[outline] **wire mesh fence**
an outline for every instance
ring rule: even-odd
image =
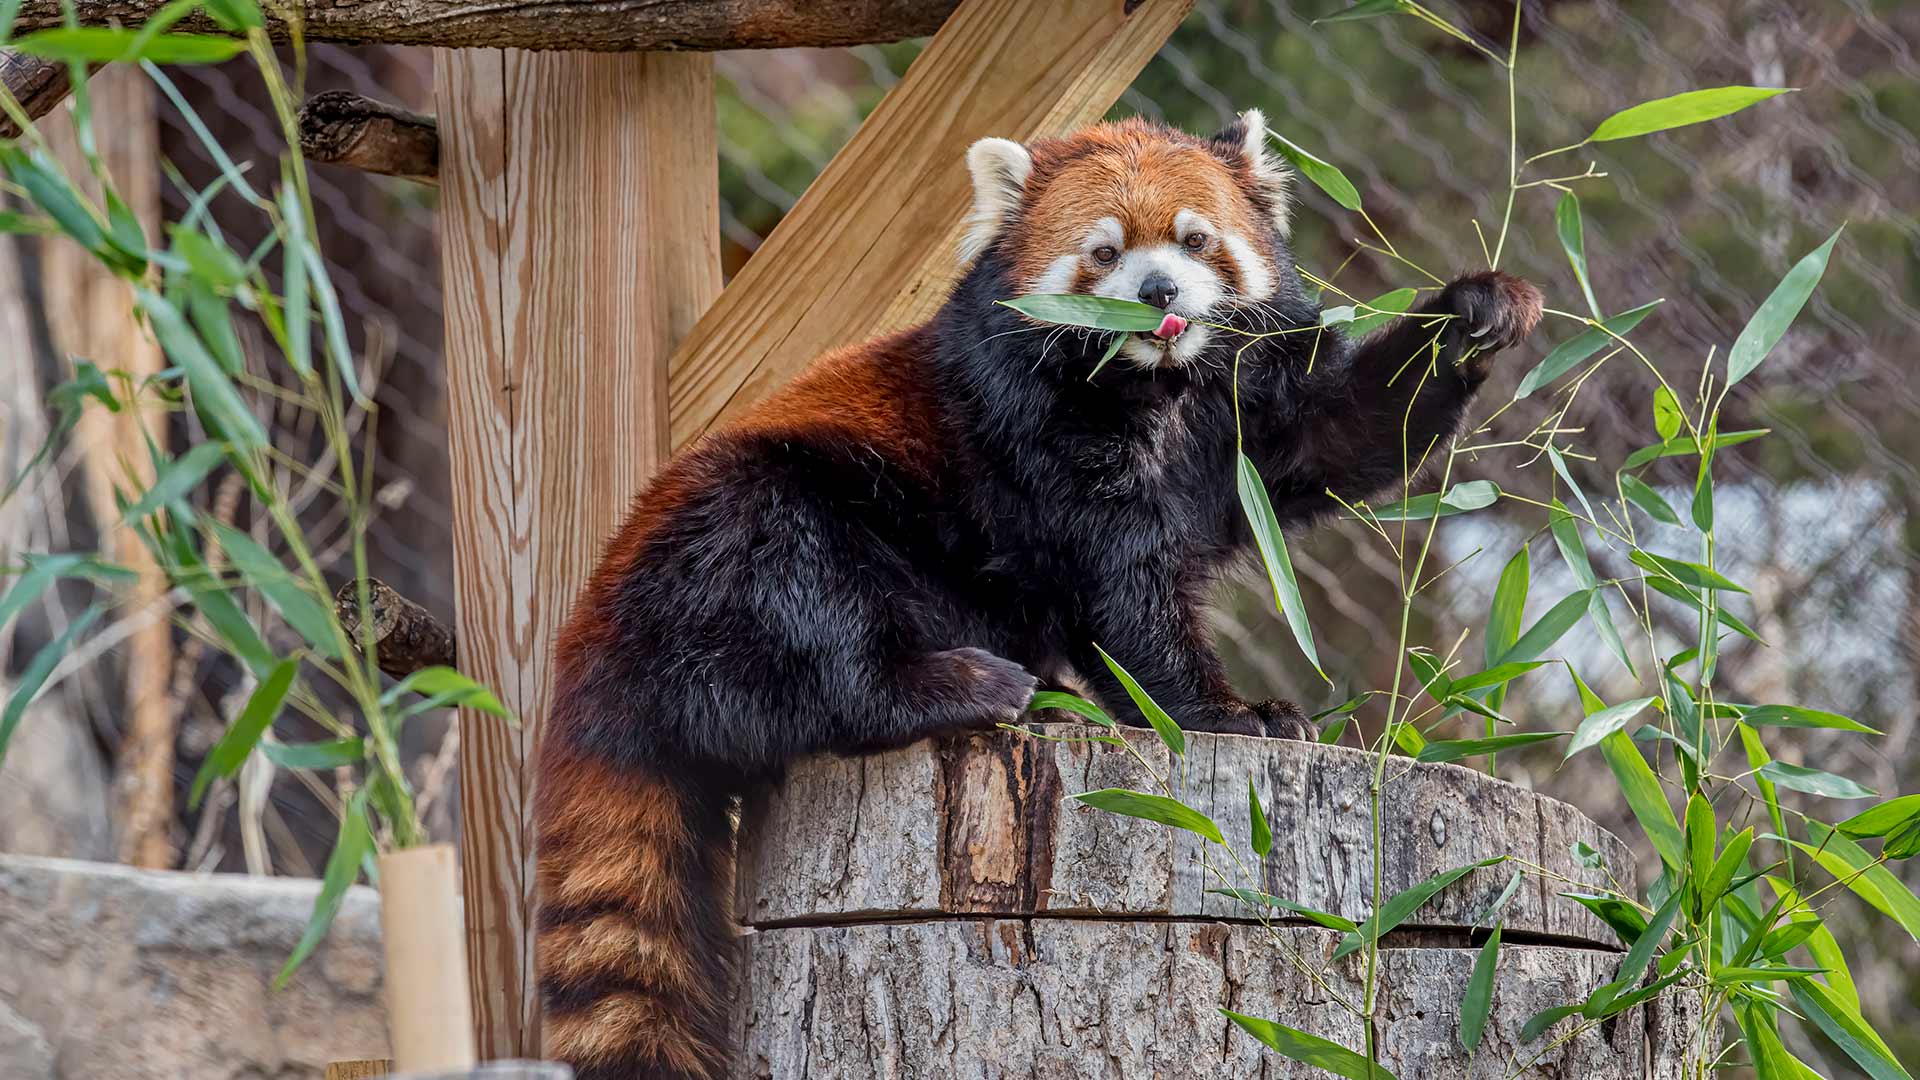
[[[1726,458],[1721,507],[1724,562],[1755,589],[1745,614],[1769,646],[1729,645],[1720,674],[1731,700],[1787,699],[1846,713],[1887,733],[1875,742],[1809,735],[1785,750],[1893,791],[1917,774],[1913,709],[1920,690],[1920,471],[1920,397],[1911,380],[1920,298],[1920,9],[1901,0],[1694,0],[1537,0],[1519,27],[1517,123],[1531,151],[1577,141],[1597,118],[1634,103],[1696,87],[1736,83],[1801,87],[1795,97],[1710,125],[1565,156],[1571,167],[1607,174],[1582,184],[1595,292],[1608,311],[1666,298],[1635,338],[1658,365],[1692,376],[1712,348],[1723,349],[1791,261],[1844,221],[1850,225],[1824,285],[1768,365],[1728,399],[1741,427],[1769,427],[1775,436]],[[1509,151],[1505,73],[1474,50],[1407,19],[1322,25],[1285,0],[1203,0],[1115,108],[1210,132],[1244,107],[1261,106],[1280,133],[1338,163],[1362,190],[1372,217],[1409,260],[1444,276],[1485,263],[1481,237],[1499,223]],[[321,168],[312,177],[326,248],[354,338],[377,374],[376,477],[384,509],[370,535],[374,573],[440,614],[452,612],[448,473],[434,192],[404,182]],[[724,266],[735,272],[914,58],[916,43],[719,56],[717,62]],[[1400,571],[1362,528],[1334,523],[1305,538],[1294,551],[1334,688],[1319,686],[1261,593],[1244,589],[1223,598],[1220,637],[1244,690],[1322,704],[1391,680]],[[1417,602],[1423,640],[1449,641],[1485,613],[1505,553],[1532,527],[1490,511],[1441,531],[1441,558],[1458,566]],[[1646,370],[1617,363],[1586,382],[1572,414],[1582,454],[1569,462],[1574,479],[1591,491],[1612,490],[1612,465],[1654,437]],[[1417,282],[1406,265],[1357,247],[1353,218],[1303,184],[1293,245],[1301,263],[1361,298]],[[268,163],[281,147],[263,95],[232,68],[174,71],[183,99],[236,159]],[[308,52],[307,92],[344,87],[431,112],[431,62],[424,50],[317,47]],[[1504,265],[1547,286],[1553,300],[1579,294],[1551,230],[1552,189],[1522,191]],[[162,107],[162,148],[183,182],[169,187],[169,218],[219,173],[185,112]],[[1589,774],[1517,753],[1502,775],[1578,801]],[[1920,997],[1898,963],[1866,963],[1862,990],[1889,1010]],[[1490,41],[1506,41],[1508,0],[1462,0],[1441,8]],[[1626,675],[1596,641],[1570,641],[1570,657],[1602,692]],[[1574,693],[1545,682],[1515,714],[1564,728]],[[1530,461],[1514,484],[1511,456],[1498,459],[1508,489],[1544,499],[1556,484],[1547,460]],[[1574,587],[1539,554],[1534,594],[1542,608]],[[305,821],[290,792],[291,844],[323,847],[331,825]],[[421,769],[445,781],[449,757],[436,732],[420,733]],[[1486,395],[1504,401],[1530,358],[1505,362]],[[1521,433],[1549,407],[1542,395],[1501,422]],[[1677,492],[1693,480],[1678,464],[1649,478]],[[1601,577],[1625,572],[1623,555],[1595,551]],[[1675,623],[1669,652],[1691,628]],[[1912,943],[1885,938],[1891,956]]]

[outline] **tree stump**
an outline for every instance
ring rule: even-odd
[[[1302,1078],[1329,1075],[1277,1056],[1220,1017],[1221,1008],[1280,1021],[1357,1049],[1366,1045],[1360,1020],[1333,996],[1360,1001],[1363,953],[1331,962],[1340,935],[1299,919],[1263,926],[1245,904],[1206,891],[1224,884],[1254,888],[1357,921],[1370,914],[1374,878],[1368,793],[1374,760],[1358,750],[1286,741],[1189,733],[1182,800],[1212,817],[1235,850],[1251,861],[1248,778],[1270,817],[1273,845],[1264,862],[1237,873],[1221,849],[1190,833],[1093,810],[1065,797],[1103,787],[1153,788],[1134,758],[1118,748],[998,732],[866,757],[811,759],[744,808],[736,910],[746,929],[735,1078],[918,1077]],[[1393,759],[1382,802],[1385,896],[1443,871],[1505,854],[1511,861],[1466,875],[1383,939],[1375,1031],[1381,1061],[1400,1077],[1497,1078],[1544,1050],[1565,1028],[1522,1046],[1520,1028],[1538,1010],[1575,1001],[1615,976],[1622,945],[1600,920],[1558,892],[1615,881],[1632,888],[1632,857],[1621,842],[1571,807],[1468,769]],[[1683,1006],[1664,1001],[1623,1014],[1545,1054],[1521,1075],[1606,1080],[1678,1078],[1682,1050],[1699,1025]],[[1488,923],[1480,921],[1520,863],[1535,869],[1507,903],[1490,1022],[1471,1060],[1458,1041],[1459,1006]],[[1169,755],[1151,731],[1125,734],[1163,775]],[[1572,852],[1581,842],[1601,853],[1603,868],[1582,867]],[[1234,881],[1212,879],[1201,860],[1203,846]],[[1092,728],[1047,725],[1045,734],[1083,736]]]

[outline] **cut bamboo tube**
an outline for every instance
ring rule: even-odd
[[[390,853],[378,859],[390,1032],[395,1070],[402,1072],[471,1068],[477,1061],[465,951],[465,934],[455,850],[448,844],[435,844]]]

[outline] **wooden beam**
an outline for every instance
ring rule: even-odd
[[[897,40],[934,33],[959,0],[605,0],[558,9],[539,0],[359,0],[345,4],[328,0],[290,0],[285,4],[264,4],[270,32],[284,41],[291,22],[300,24],[303,40],[346,43],[607,51],[670,50],[716,51],[729,49],[839,46]],[[76,0],[73,11],[82,25],[138,25],[165,6],[165,0]],[[16,35],[63,25],[63,0],[23,0],[15,27]],[[205,33],[224,32],[198,10],[175,24],[178,30]]]
[[[297,118],[299,139],[303,155],[310,161],[353,168],[430,184],[437,183],[439,142],[435,119],[344,90],[327,90],[314,95],[302,105]]]
[[[461,781],[466,915],[480,1057],[540,1057],[530,918],[535,891],[529,756],[546,713],[552,643],[567,609],[636,491],[666,456],[666,357],[720,291],[715,115],[710,56],[654,53],[621,56],[478,50],[436,53],[436,96],[441,138],[442,221],[457,637],[461,669],[490,686],[521,717],[518,729],[479,714],[462,717]]]
[[[974,140],[988,135],[1020,139],[1064,133],[1102,117],[1191,8],[1193,0],[965,0],[853,138],[800,199],[673,358],[670,374],[673,443],[677,447],[770,394],[821,352],[915,322],[936,308],[957,274],[955,251],[962,219],[971,199],[963,153]]]

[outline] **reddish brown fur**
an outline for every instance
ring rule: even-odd
[[[1259,210],[1248,196],[1251,184],[1248,164],[1225,161],[1207,142],[1134,120],[1098,126],[1067,139],[1045,140],[1032,145],[1033,169],[1027,185],[1031,195],[1007,233],[1014,274],[1020,280],[1033,281],[1061,255],[1076,254],[1099,218],[1118,217],[1128,247],[1180,242],[1174,221],[1183,208],[1206,217],[1218,229],[1244,237],[1262,257],[1269,255],[1266,229],[1258,221]],[[1230,281],[1238,278],[1238,266],[1217,242],[1202,256]],[[1083,266],[1075,291],[1086,291],[1100,275],[1098,268]]]

